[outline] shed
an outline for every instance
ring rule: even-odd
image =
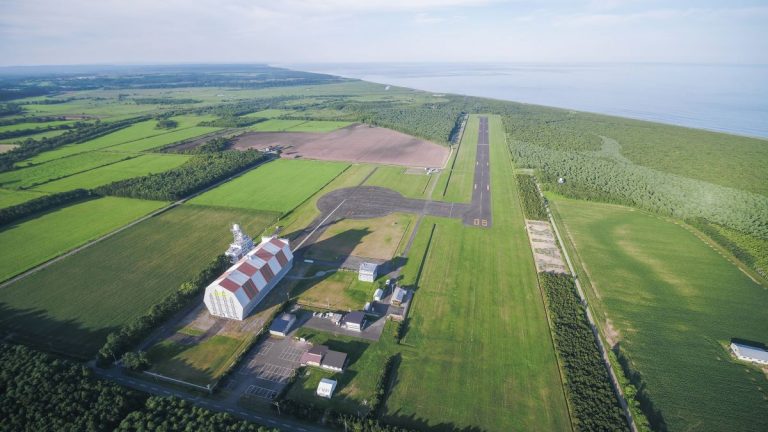
[[[362,262],[359,267],[359,271],[358,278],[361,281],[370,282],[374,282],[376,278],[377,274],[377,268],[378,266],[374,263],[366,262]]]
[[[381,301],[384,295],[384,291],[381,289],[376,289],[376,290],[373,297],[374,301]]]
[[[325,378],[321,379],[316,391],[316,394],[319,396],[330,399],[337,385],[337,381]]]
[[[738,359],[764,365],[768,365],[768,351],[762,348],[748,345],[740,343],[732,342],[730,346],[732,352]]]
[[[398,306],[402,304],[405,299],[407,294],[406,290],[400,287],[396,287],[393,293],[391,300],[391,304],[394,305]]]
[[[296,320],[296,315],[288,313],[281,314],[281,316],[274,320],[269,329],[270,334],[276,336],[280,336],[284,337],[287,336]]]
[[[346,328],[350,330],[358,331],[362,331],[364,327],[365,323],[365,314],[360,311],[355,311],[349,313],[345,315],[342,321],[342,325]]]
[[[340,372],[345,368],[347,359],[347,354],[337,351],[329,350],[322,360],[321,367],[330,370]]]
[[[329,350],[328,346],[322,345],[315,345],[308,351],[303,354],[300,359],[300,364],[304,365],[319,366],[321,365],[323,358]]]

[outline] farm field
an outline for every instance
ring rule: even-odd
[[[297,297],[300,304],[316,308],[334,310],[361,310],[370,299],[373,293],[373,287],[371,283],[359,281],[356,272],[344,271],[331,271],[327,268],[314,266],[306,272],[306,276],[312,276],[321,271],[329,272],[321,277],[292,281],[291,295]]]
[[[369,219],[344,219],[330,226],[310,248],[305,255],[311,258],[316,258],[330,261],[343,259],[348,255],[384,260],[390,260],[407,240],[406,234],[411,232],[416,219],[414,215],[401,213],[393,213],[384,217]]]
[[[110,151],[123,152],[134,152],[147,151],[180,141],[193,138],[220,130],[220,128],[210,127],[202,127],[196,126],[183,129],[175,129],[170,132],[125,143],[110,147]]]
[[[342,163],[289,160],[277,160],[265,164],[229,182],[199,196],[189,201],[194,204],[241,208],[280,212],[284,213],[291,210],[308,198],[344,171],[349,165]]]
[[[0,189],[0,208],[3,208],[20,204],[29,200],[40,197],[46,194],[29,191],[14,190]]]
[[[409,168],[387,166],[383,166],[377,168],[373,175],[367,180],[365,184],[371,186],[379,186],[388,188],[399,192],[404,196],[412,198],[425,199],[430,185],[436,175],[426,175],[424,170],[420,169],[416,169],[414,174],[409,173]]]
[[[292,132],[330,132],[353,124],[352,122],[342,121],[327,121],[311,120],[285,129],[285,131]]]
[[[470,115],[464,133],[463,138],[456,157],[453,169],[450,169],[450,165],[441,173],[441,177],[450,176],[449,179],[443,180],[439,183],[434,192],[433,199],[454,202],[470,202],[472,193],[474,177],[474,166],[476,162],[476,147],[478,135],[479,121],[477,115]],[[448,182],[447,189],[443,188],[446,180]],[[503,140],[500,145],[505,146]],[[445,189],[445,195],[442,194]]]
[[[405,336],[401,363],[397,371],[397,381],[387,402],[383,419],[397,424],[442,430],[469,428],[486,431],[539,430],[570,430],[569,416],[548,325],[524,228],[511,161],[504,143],[504,130],[497,116],[489,116],[491,127],[491,158],[494,222],[492,229],[467,228],[459,221],[425,216],[403,272],[405,285],[418,284],[410,315],[409,329]],[[419,279],[419,270],[433,223],[435,228]]]
[[[152,371],[167,376],[204,386],[213,382],[227,370],[233,360],[232,355],[240,351],[245,340],[223,335],[215,335],[202,342],[188,345],[168,340],[163,341],[149,349],[146,354],[152,363]]]
[[[244,230],[255,237],[276,218],[276,214],[246,210],[202,207],[185,204],[134,226],[0,290],[0,329],[14,332],[19,339],[76,357],[91,358],[104,342],[107,334],[146,311],[182,283],[195,275],[216,256],[224,251],[231,240],[228,231],[233,222],[240,223]],[[40,226],[41,236],[50,236],[50,232],[43,227],[56,225],[48,223]],[[131,203],[130,208],[136,207],[136,200],[124,200]],[[37,247],[44,239],[33,244]]]
[[[333,335],[308,329],[301,329],[297,332],[297,336],[304,337],[314,344],[320,344],[327,345],[330,349],[348,353],[348,368],[342,373],[332,373],[319,368],[309,367],[304,367],[304,373],[299,376],[288,392],[287,398],[301,401],[351,414],[362,413],[368,409],[364,401],[372,402],[378,378],[389,356],[393,354],[393,350],[396,346],[394,339],[394,323],[388,322],[380,340],[375,343],[369,343],[360,339]],[[317,397],[315,393],[320,379],[327,377],[339,382],[331,400]]]
[[[755,368],[734,362],[726,348],[732,337],[765,343],[768,330],[766,288],[757,284],[712,248],[681,225],[626,207],[552,197],[553,206],[565,229],[570,248],[581,265],[579,276],[587,285],[592,307],[610,341],[617,342],[641,376],[652,401],[670,430],[764,430],[768,428],[768,381],[765,374]]]
[[[178,127],[174,129],[160,129],[156,128],[157,120],[149,120],[137,123],[109,134],[78,144],[71,144],[52,150],[45,152],[26,160],[16,165],[23,166],[34,164],[38,164],[49,161],[72,155],[94,150],[100,150],[113,147],[122,144],[136,142],[151,137],[157,137],[189,128],[193,127],[201,121],[210,120],[214,117],[208,116],[179,116],[171,118],[178,122]]]
[[[243,115],[240,117],[244,117],[251,118],[249,117],[264,118],[275,118],[292,112],[291,110],[277,109],[267,109],[259,111]]]
[[[147,154],[134,158],[108,165],[50,182],[34,188],[34,190],[45,192],[62,192],[80,188],[90,189],[116,181],[150,174],[163,172],[179,166],[187,160],[190,156],[170,154]]]
[[[90,152],[52,161],[42,164],[0,173],[0,187],[6,188],[21,189],[30,188],[54,180],[134,157],[134,155],[103,152]]]
[[[36,265],[55,257],[71,249],[117,228],[164,205],[162,202],[109,197],[105,197],[68,206],[42,215],[38,217],[11,224],[0,229],[0,244],[5,245],[0,250],[0,280],[5,280]]]
[[[280,132],[299,125],[306,122],[306,120],[295,120],[273,119],[269,119],[271,120],[264,121],[248,127],[251,131],[268,132]]]

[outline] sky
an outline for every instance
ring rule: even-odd
[[[768,64],[768,0],[691,1],[665,0],[257,0],[0,0],[0,65],[196,63],[433,62],[653,62],[743,64]]]

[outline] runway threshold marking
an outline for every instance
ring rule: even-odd
[[[478,224],[479,226],[480,222],[479,218],[475,218],[473,222],[473,224],[477,226]]]

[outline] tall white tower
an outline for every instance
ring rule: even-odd
[[[233,240],[225,254],[229,258],[231,263],[234,264],[248,252],[254,248],[253,240],[241,230],[239,224],[233,224],[231,231],[233,235]]]

